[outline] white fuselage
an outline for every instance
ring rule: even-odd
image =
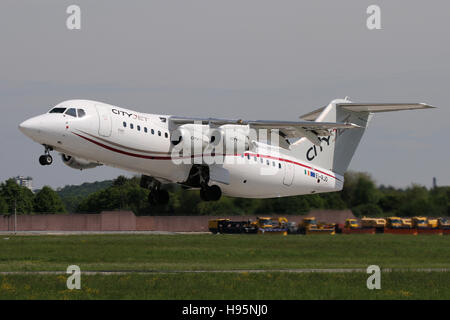
[[[111,166],[154,177],[163,182],[183,183],[187,180],[193,162],[179,164],[180,157],[174,156],[172,152],[173,146],[170,139],[173,130],[170,126],[170,115],[145,114],[95,101],[83,100],[69,100],[59,104],[54,108],[82,109],[84,113],[82,118],[64,113],[47,113],[27,120],[19,126],[20,130],[36,142],[50,147],[58,152],[95,163]],[[210,166],[212,171],[216,166],[229,172],[227,184],[212,180],[208,183],[219,185],[224,195],[238,197],[265,198],[337,191],[341,190],[343,185],[343,177],[323,168],[313,167],[297,158],[289,148],[278,148],[275,152],[266,144],[252,141],[250,148],[245,152],[226,154],[223,164]],[[201,160],[202,154],[194,154],[191,159]],[[309,143],[306,139],[301,143]]]

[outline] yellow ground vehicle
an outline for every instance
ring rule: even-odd
[[[438,227],[438,219],[428,219],[428,225],[427,225],[429,229],[437,229]]]
[[[278,226],[281,227],[287,227],[288,222],[287,218],[283,217],[279,217],[278,220]]]
[[[310,218],[305,218],[300,222],[298,227],[299,233],[306,234],[307,231],[317,230],[317,223],[314,217],[308,217]]]
[[[412,220],[409,218],[403,218],[401,219],[402,223],[402,228],[405,229],[411,229],[412,227]]]
[[[210,232],[214,233],[218,233],[219,231],[219,226],[220,222],[229,221],[231,220],[229,219],[215,219],[213,220],[209,220],[208,223],[208,228]]]
[[[450,229],[450,220],[449,220],[445,218],[440,218],[436,219],[438,220],[438,228],[441,229]]]
[[[351,229],[356,229],[360,227],[357,220],[355,219],[346,219],[345,223],[344,228]]]
[[[257,217],[257,220],[254,222],[253,223],[259,228],[265,229],[272,228],[277,224],[269,217]]]
[[[386,228],[397,229],[398,229],[402,227],[402,219],[398,217],[388,217],[386,220]]]
[[[257,229],[259,234],[269,233],[272,234],[278,234],[287,235],[288,228],[287,225],[288,221],[286,218],[282,217],[277,218],[273,219],[269,217],[257,217],[256,221],[252,223]]]
[[[319,226],[316,221],[315,217],[307,217],[302,220],[299,224],[298,228],[298,232],[302,234],[309,234],[324,233],[335,234],[335,227],[331,225],[322,224]]]
[[[425,217],[413,217],[412,220],[412,228],[423,229],[427,228],[428,227],[427,218]]]
[[[386,224],[386,220],[382,218],[367,218],[365,217],[361,219],[361,223],[363,228],[384,228]]]

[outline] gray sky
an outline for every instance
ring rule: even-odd
[[[440,185],[450,185],[448,132],[450,119],[448,104],[450,77],[450,1],[334,1],[238,0],[120,1],[43,1],[3,0],[0,4],[0,143],[0,181],[19,174],[32,176],[36,187],[47,185],[54,187],[112,178],[124,172],[116,169],[103,167],[80,172],[67,167],[58,158],[50,167],[40,167],[37,159],[44,149],[20,133],[16,126],[25,119],[45,112],[52,106],[63,100],[74,98],[94,99],[145,112],[192,116],[290,120],[326,104],[333,99],[348,96],[355,102],[426,102],[439,108],[431,110],[380,114],[375,116],[352,161],[349,169],[370,172],[378,183],[403,187],[415,183],[430,186],[434,175]],[[81,6],[81,30],[71,31],[66,28],[66,9],[71,3]],[[368,30],[366,26],[366,8],[372,4],[380,5],[382,30]]]

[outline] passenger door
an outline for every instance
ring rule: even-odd
[[[98,131],[101,136],[107,137],[111,136],[112,126],[111,111],[107,106],[103,105],[96,104],[96,109],[98,114],[99,120],[99,129]]]
[[[293,164],[288,162],[285,162],[284,168],[285,166],[285,172],[283,182],[285,185],[289,186],[292,184],[294,177],[295,173],[295,169]]]

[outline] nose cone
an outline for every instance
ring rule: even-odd
[[[37,120],[36,117],[27,120],[19,124],[19,130],[23,133],[29,137],[31,137],[36,134],[39,133],[39,127],[40,121]]]

